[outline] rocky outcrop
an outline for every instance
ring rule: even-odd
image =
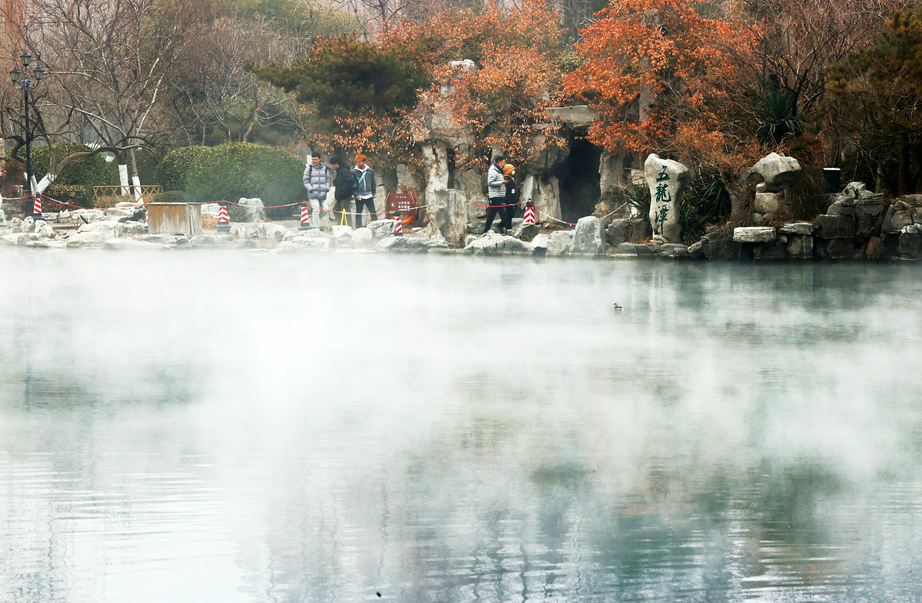
[[[795,158],[783,156],[776,153],[771,153],[744,172],[740,180],[740,184],[753,181],[758,181],[754,198],[752,219],[754,224],[758,226],[769,226],[777,223],[779,219],[790,216],[790,187],[802,176],[802,170],[799,163]]]
[[[788,188],[801,177],[802,171],[800,164],[795,158],[781,155],[773,152],[760,160],[743,174],[743,181],[754,179],[760,180],[755,192],[762,193],[775,193],[783,191]]]
[[[460,191],[451,189],[433,192],[429,198],[429,205],[426,209],[426,216],[431,232],[439,232],[447,241],[456,246],[462,245],[467,232],[468,219],[467,204],[467,197]]]
[[[681,226],[679,218],[679,209],[682,197],[689,178],[689,170],[679,162],[661,158],[655,154],[650,154],[644,164],[644,177],[651,194],[651,204],[649,216],[653,231],[653,236],[662,238],[666,242],[681,243]]]

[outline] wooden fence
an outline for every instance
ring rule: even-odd
[[[155,195],[163,193],[163,188],[159,185],[144,185],[140,186],[130,185],[124,187],[117,185],[110,185],[106,186],[93,186],[94,202],[94,207],[101,208],[113,207],[117,202],[126,201],[135,201],[135,191],[140,193],[141,198],[146,202],[152,201]]]

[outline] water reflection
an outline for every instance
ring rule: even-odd
[[[49,254],[2,250],[0,258],[13,286],[0,294],[0,601],[348,601],[385,599],[397,601],[914,600],[922,597],[914,569],[922,558],[922,414],[918,409],[919,283],[917,266],[754,265],[500,261],[437,257],[317,256]]]

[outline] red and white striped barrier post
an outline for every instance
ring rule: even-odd
[[[300,214],[300,230],[307,230],[311,229],[310,218],[310,210],[308,205],[306,205],[301,207]]]
[[[394,233],[397,236],[402,236],[403,232],[403,222],[399,213],[395,213],[393,218],[396,222]]]
[[[39,195],[35,195],[34,200],[33,212],[33,217],[35,221],[43,220],[43,215],[41,198]]]
[[[535,206],[530,199],[525,205],[525,209],[523,223],[526,225],[532,225],[536,224],[536,218],[534,210]]]
[[[217,231],[220,233],[230,233],[230,221],[226,206],[219,206],[218,216]]]

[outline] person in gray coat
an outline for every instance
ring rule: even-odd
[[[497,214],[499,214],[503,228],[506,229],[511,229],[511,216],[509,219],[509,224],[507,226],[507,214],[505,210],[506,202],[506,187],[507,179],[504,174],[504,167],[506,162],[504,156],[499,156],[494,159],[494,162],[489,169],[487,178],[489,206],[484,229],[484,234],[488,233]]]
[[[311,161],[306,167],[303,177],[303,183],[306,189],[308,200],[312,208],[312,226],[318,228],[321,224],[322,212],[328,209],[325,205],[327,195],[331,187],[332,179],[328,167],[322,163],[322,157],[320,153],[311,155]]]

